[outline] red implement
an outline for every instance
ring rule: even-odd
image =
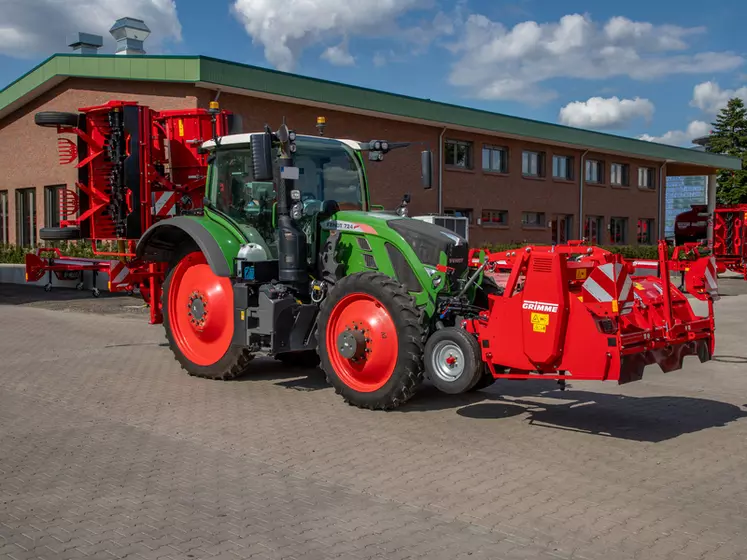
[[[568,380],[614,380],[621,384],[641,379],[644,366],[656,363],[666,372],[681,369],[684,356],[694,355],[704,362],[711,359],[714,349],[713,301],[718,298],[715,261],[708,256],[692,263],[686,274],[687,289],[697,298],[708,302],[708,316],[700,317],[695,314],[687,297],[670,282],[667,244],[660,242],[658,268],[660,275],[636,275],[633,263],[602,249],[575,244],[550,247],[539,246],[488,256],[488,268],[503,291],[501,295],[489,295],[489,310],[482,313],[478,319],[465,321],[464,327],[478,336],[484,362],[495,378],[524,379],[538,377]]]

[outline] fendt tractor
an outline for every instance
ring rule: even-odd
[[[658,275],[636,277],[632,264],[601,249],[582,246],[532,246],[503,255],[471,254],[466,240],[454,232],[398,212],[372,211],[364,161],[381,161],[389,151],[413,144],[378,140],[363,142],[297,134],[286,125],[254,133],[226,134],[227,118],[214,101],[197,119],[211,115],[212,139],[185,137],[179,115],[154,114],[146,129],[169,140],[167,150],[159,140],[135,141],[124,126],[119,154],[112,165],[110,131],[98,139],[99,155],[82,150],[80,190],[92,197],[91,179],[106,178],[96,197],[102,201],[99,221],[113,220],[124,229],[114,237],[130,248],[123,255],[152,308],[152,323],[162,320],[171,350],[188,374],[215,379],[230,379],[249,371],[255,354],[271,355],[291,365],[322,366],[329,381],[348,403],[369,409],[391,409],[409,400],[426,377],[440,390],[453,394],[483,388],[497,379],[556,379],[563,389],[567,380],[613,380],[623,384],[641,378],[644,366],[657,362],[665,372],[680,369],[687,354],[710,360],[714,347],[713,301],[718,295],[707,279],[714,262],[707,258],[696,261],[687,275],[688,290],[708,304],[708,317],[696,317],[686,297],[669,282],[666,248],[661,246]],[[204,199],[181,206],[184,189],[173,180],[175,149],[205,160]],[[91,112],[61,127],[58,117],[37,114],[38,124],[57,124],[59,132],[91,136],[80,127],[91,126]],[[95,110],[111,122],[144,109],[113,104]],[[155,202],[163,191],[177,193],[175,211],[159,220]],[[432,152],[425,148],[420,157],[422,186],[432,187]],[[132,161],[133,154],[149,143],[156,145],[156,153]],[[142,124],[133,117],[130,130],[142,130]],[[65,266],[63,258],[49,261],[49,266]]]

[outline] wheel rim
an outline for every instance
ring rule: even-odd
[[[326,332],[326,346],[332,367],[345,385],[358,392],[373,392],[385,385],[394,372],[398,357],[398,338],[393,318],[381,302],[369,294],[355,293],[346,296],[337,303],[331,313]]]
[[[459,379],[464,372],[465,359],[461,348],[456,344],[450,341],[441,341],[435,345],[430,359],[433,373],[440,379],[448,383],[452,383]]]
[[[233,300],[232,287],[229,279],[216,276],[209,267],[202,252],[195,252],[188,255],[178,263],[173,273],[168,295],[169,312],[169,323],[175,343],[186,358],[197,365],[204,366],[212,365],[222,358],[228,350],[233,336]]]

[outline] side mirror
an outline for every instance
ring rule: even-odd
[[[273,180],[273,167],[272,136],[270,132],[251,134],[250,138],[252,154],[253,181],[258,182],[269,182]]]
[[[422,185],[424,189],[428,189],[432,188],[432,178],[433,172],[432,157],[433,159],[432,153],[429,149],[425,151],[421,152],[421,179]]]

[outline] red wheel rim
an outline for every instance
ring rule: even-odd
[[[233,336],[233,298],[231,282],[228,278],[218,277],[213,273],[201,252],[192,252],[178,263],[173,273],[168,294],[168,307],[169,322],[175,343],[186,358],[197,365],[204,366],[212,365],[222,358],[228,350]]]
[[[336,304],[331,313],[325,336],[327,351],[333,368],[345,385],[358,392],[373,392],[385,385],[394,372],[398,357],[398,337],[393,318],[381,302],[372,296],[362,293],[355,293],[346,296]],[[340,336],[346,332],[360,336],[361,344],[358,356],[349,360],[341,352],[339,344]]]

